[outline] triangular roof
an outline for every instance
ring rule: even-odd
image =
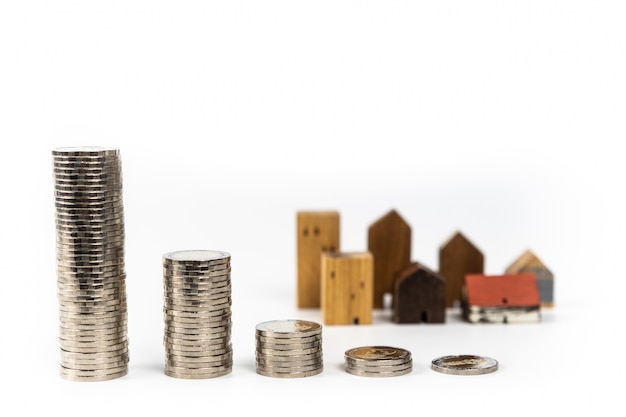
[[[396,222],[406,227],[406,228],[410,228],[410,226],[402,216],[393,208],[384,215],[379,218],[373,223],[370,225],[370,229],[374,228],[379,225],[392,222]]]
[[[477,252],[481,252],[479,248],[470,241],[464,234],[457,230],[454,234],[453,234],[445,241],[441,244],[440,249],[441,250],[445,249],[448,246],[454,243],[461,242],[465,244],[466,246],[474,248]]]
[[[423,264],[418,262],[412,262],[404,268],[398,273],[397,278],[397,282],[400,282],[416,274],[420,271],[424,272],[426,275],[431,277],[438,281],[445,283],[445,278],[441,275],[433,270],[427,267]]]
[[[530,250],[526,250],[523,254],[518,257],[510,266],[506,268],[506,274],[512,274],[517,273],[527,268],[547,268],[543,262]]]
[[[465,280],[467,303],[472,306],[487,307],[515,307],[536,306],[540,305],[540,297],[534,273],[521,273],[519,274],[495,275],[471,274],[466,275]]]

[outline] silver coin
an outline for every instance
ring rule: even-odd
[[[119,367],[129,364],[129,358],[128,354],[117,357],[97,359],[67,359],[61,358],[61,365],[66,368],[75,369],[81,369],[85,368],[90,369],[101,369],[104,367],[110,368]]]
[[[164,321],[166,324],[170,324],[176,327],[187,327],[191,328],[202,327],[213,327],[222,323],[230,322],[232,318],[232,311],[228,311],[223,314],[216,315],[205,317],[183,317],[166,313],[164,313]]]
[[[204,294],[211,294],[218,291],[232,291],[232,285],[230,279],[216,283],[208,284],[194,284],[190,283],[186,284],[167,284],[167,286],[164,285],[164,293],[175,293],[188,294],[201,296]]]
[[[303,351],[309,349],[318,348],[322,347],[322,341],[315,341],[317,342],[294,344],[281,344],[265,343],[261,343],[257,342],[257,347],[261,349],[265,349],[273,351]]]
[[[256,364],[256,368],[266,372],[272,372],[279,373],[283,372],[287,373],[300,372],[309,372],[314,371],[325,366],[321,363],[316,363],[312,365],[308,365],[284,366],[268,365],[257,362]]]
[[[111,352],[118,351],[124,349],[128,347],[128,340],[118,343],[112,345],[108,345],[104,343],[70,343],[59,340],[60,348],[69,352],[80,353],[92,353]]]
[[[262,369],[257,368],[256,371],[257,374],[264,376],[276,378],[297,378],[308,377],[312,376],[317,375],[323,372],[323,367],[319,367],[321,368],[311,371],[303,372],[269,372]]]
[[[86,318],[83,320],[77,320],[65,319],[61,314],[59,318],[59,326],[68,331],[84,331],[89,330],[93,331],[102,330],[107,330],[113,328],[122,328],[128,325],[127,315],[124,313],[121,314],[117,312],[110,316],[100,319]]]
[[[219,269],[203,270],[195,268],[193,269],[173,269],[163,268],[164,276],[167,279],[178,279],[187,278],[194,279],[218,277],[223,275],[227,275],[232,272],[232,268],[229,263],[228,265],[224,265],[224,267]]]
[[[305,354],[285,355],[277,354],[268,354],[255,350],[255,357],[257,360],[261,360],[277,362],[285,362],[304,361],[318,359],[323,356],[323,349],[318,350]]]
[[[214,364],[221,361],[232,360],[233,354],[232,344],[222,349],[209,350],[204,352],[197,352],[191,353],[174,351],[170,350],[167,351],[166,360],[176,362],[186,362],[199,364],[203,363]],[[199,367],[199,365],[194,365],[194,367]]]
[[[206,341],[212,339],[227,337],[231,334],[231,330],[230,326],[224,326],[221,328],[215,328],[216,330],[197,332],[192,333],[188,332],[182,333],[173,332],[168,328],[165,329],[164,334],[167,338],[177,341]]]
[[[271,349],[265,349],[267,348],[256,346],[256,352],[262,355],[271,356],[275,357],[278,356],[299,356],[304,355],[321,352],[322,350],[322,345],[316,347],[304,349],[281,350]]]
[[[217,371],[201,373],[195,373],[191,374],[183,372],[179,372],[166,368],[164,371],[165,375],[175,378],[182,379],[204,379],[215,378],[225,376],[232,372],[232,368],[230,367]]]
[[[120,284],[106,288],[90,288],[83,286],[73,287],[57,283],[57,296],[67,302],[79,301],[77,302],[86,301],[104,301],[110,299],[117,298],[117,299],[125,297],[126,288],[123,280]]]
[[[52,160],[53,165],[62,164],[73,164],[79,166],[90,166],[100,164],[114,163],[120,164],[121,160],[119,153],[116,155],[111,155],[89,156],[85,157],[79,156],[74,156],[66,154],[62,155],[58,154],[57,155],[53,155]]]
[[[94,193],[111,191],[112,192],[119,192],[123,189],[121,173],[107,172],[90,174],[78,172],[65,174],[54,172],[54,187],[55,195],[59,192],[70,193],[74,192],[83,193]]]
[[[192,328],[176,326],[169,326],[169,325],[165,327],[165,332],[174,336],[180,335],[197,336],[209,335],[211,334],[220,333],[232,330],[232,322],[228,322],[223,324],[210,327],[205,326],[201,327]]]
[[[74,369],[68,368],[61,366],[63,373],[68,375],[83,376],[102,376],[114,373],[120,372],[127,368],[127,364],[123,364],[125,365],[114,367],[94,370],[86,369]]]
[[[173,272],[182,271],[194,272],[195,271],[205,271],[203,272],[214,271],[230,268],[231,260],[230,258],[226,258],[213,261],[181,261],[173,261],[164,257],[162,261],[162,266],[164,270]]]
[[[163,282],[164,288],[173,287],[197,286],[202,289],[209,289],[232,283],[230,274],[223,274],[225,275],[205,276],[201,277],[177,276],[176,277],[164,276]]]
[[[105,360],[114,358],[118,358],[128,354],[128,346],[126,346],[117,350],[101,352],[78,352],[61,349],[60,348],[61,356],[64,360],[85,360],[89,359],[96,360]]]
[[[287,367],[307,365],[315,364],[319,364],[323,363],[323,356],[321,352],[317,354],[313,354],[300,357],[292,356],[294,357],[285,356],[281,357],[277,357],[260,355],[256,354],[255,357],[255,363],[268,365],[276,367]]]
[[[360,369],[346,368],[346,372],[353,375],[365,377],[375,377],[379,378],[386,377],[393,377],[400,376],[408,374],[412,372],[412,368],[413,367],[409,366],[403,369],[394,371],[376,371],[372,372],[368,371],[364,371]]]
[[[118,322],[122,319],[127,320],[127,310],[125,305],[124,308],[120,308],[109,312],[93,312],[83,313],[60,311],[59,317],[62,322],[74,322],[82,324],[103,324],[113,322]]]
[[[163,255],[163,261],[180,264],[212,263],[215,264],[229,262],[231,257],[229,253],[223,251],[209,250],[182,250],[180,251],[175,251],[167,253]]]
[[[499,365],[497,361],[493,358],[475,355],[448,355],[433,360],[431,364],[432,369],[435,371],[446,374],[459,375],[479,375],[491,373],[497,370]]]
[[[203,358],[192,358],[192,360],[182,360],[174,356],[167,356],[165,360],[166,364],[173,367],[179,367],[191,369],[206,368],[216,367],[228,365],[232,365],[232,351],[231,351],[221,355]]]
[[[204,297],[214,297],[212,298],[228,296],[232,294],[232,284],[226,284],[226,285],[215,287],[209,290],[179,287],[170,287],[164,288],[164,296],[171,298],[180,298],[184,299],[186,298],[195,299],[193,298],[201,299]]]
[[[83,329],[75,329],[60,327],[59,330],[59,337],[66,338],[101,337],[115,335],[126,334],[128,329],[127,324],[122,326],[117,326],[108,328],[87,330]]]
[[[230,302],[212,305],[200,306],[192,306],[172,305],[172,303],[164,302],[164,308],[174,310],[179,313],[189,313],[199,315],[206,313],[220,312],[224,312],[231,309],[232,302],[228,301]]]
[[[318,323],[301,320],[274,320],[261,323],[256,326],[256,334],[260,336],[280,338],[288,338],[300,336],[309,336],[321,333],[322,328]]]
[[[209,311],[226,308],[232,306],[232,299],[230,296],[222,297],[214,299],[200,299],[192,300],[188,299],[184,300],[176,300],[168,297],[164,297],[164,306],[168,308],[175,309],[181,311]]]
[[[222,316],[231,312],[230,307],[219,309],[203,311],[186,311],[175,309],[170,309],[165,306],[163,310],[166,315],[173,317],[188,318],[193,318],[198,320],[209,319],[212,317]]]
[[[230,341],[225,341],[222,343],[211,344],[200,347],[173,346],[175,345],[164,344],[165,352],[167,357],[177,358],[186,360],[190,358],[196,358],[204,360],[208,357],[227,354],[233,351],[232,345]]]
[[[388,346],[366,346],[349,349],[344,354],[346,360],[358,364],[365,364],[370,363],[377,366],[388,365],[403,364],[411,360],[411,352],[405,349]]]
[[[116,379],[125,376],[128,372],[127,368],[122,371],[115,373],[104,375],[100,375],[96,376],[92,375],[79,375],[67,374],[62,371],[60,372],[60,376],[64,379],[69,381],[84,382],[99,382]]]
[[[183,323],[166,319],[164,319],[165,329],[177,333],[198,333],[215,331],[221,328],[227,329],[231,329],[233,323],[231,317],[226,317],[220,320],[215,320],[210,322],[194,323]]]
[[[172,372],[181,374],[196,375],[204,375],[211,374],[221,371],[225,371],[232,368],[232,361],[224,364],[220,366],[201,367],[191,368],[175,366],[166,363],[166,369]]]
[[[273,337],[261,336],[257,333],[255,337],[256,342],[262,344],[268,343],[273,344],[282,344],[286,345],[297,344],[303,344],[317,342],[322,342],[322,337],[321,333],[311,336],[305,336],[289,338],[277,338]]]

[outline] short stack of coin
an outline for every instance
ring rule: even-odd
[[[345,368],[348,373],[359,376],[368,377],[389,377],[405,375],[412,371],[412,357],[410,351],[400,348],[385,346],[366,346],[350,349],[345,352]]]
[[[218,377],[229,374],[232,370],[233,356],[231,337],[231,270],[229,253],[209,250],[184,250],[165,254],[163,258],[164,298],[164,313],[165,329],[164,333],[165,359],[165,374],[171,377],[186,379],[202,379]]]
[[[283,378],[291,378],[306,377],[316,375],[323,371],[322,328],[318,323],[299,320],[277,320],[260,323],[256,327],[256,370],[258,374],[270,377]]]
[[[88,147],[55,148],[52,152],[53,165],[56,235],[57,290],[60,312],[59,336],[61,359],[60,374],[63,379],[78,381],[100,381],[113,379],[126,375],[128,363],[127,314],[124,253],[124,215],[123,208],[121,162],[119,149]]]

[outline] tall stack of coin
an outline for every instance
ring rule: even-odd
[[[270,377],[283,378],[294,378],[312,376],[321,373],[323,369],[322,344],[322,327],[317,323],[299,320],[278,320],[260,323],[256,327],[256,370],[258,374]]]
[[[202,379],[218,377],[228,374],[232,371],[231,314],[231,280],[230,253],[208,250],[185,250],[164,254],[163,259],[164,293],[164,319],[165,323],[164,342],[166,355],[165,362],[165,374],[171,377],[187,379]]]
[[[348,373],[359,376],[370,377],[390,377],[408,374],[412,371],[412,357],[410,351],[400,348],[385,346],[366,346],[350,349],[345,352],[345,368]]]
[[[56,148],[52,151],[54,182],[56,233],[57,292],[60,310],[60,326],[59,335],[61,358],[60,374],[64,379],[80,381],[99,381],[117,378],[127,374],[128,352],[124,249],[124,217],[123,208],[121,162],[119,150],[108,148],[85,147]]]

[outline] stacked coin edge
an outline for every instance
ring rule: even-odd
[[[412,370],[412,357],[411,352],[405,349],[389,346],[365,346],[350,349],[346,351],[344,355],[346,372],[353,375],[365,377],[394,377],[409,374]]]
[[[59,339],[61,359],[60,374],[63,379],[75,381],[102,381],[118,378],[127,374],[129,360],[127,330],[127,315],[124,252],[124,214],[123,209],[121,159],[119,150],[111,148],[87,147],[70,147],[52,149],[56,234],[57,296],[59,303]]]
[[[277,378],[299,378],[317,375],[323,371],[323,359],[322,326],[314,322],[299,320],[274,320],[260,323],[256,326],[255,333],[256,348],[255,352],[256,366],[256,372],[260,375]]]
[[[163,254],[164,302],[163,306],[164,320],[165,374],[171,377],[183,379],[203,379],[219,377],[232,373],[233,355],[231,334],[232,324],[231,299],[230,254],[222,251],[200,250],[184,250]]]

